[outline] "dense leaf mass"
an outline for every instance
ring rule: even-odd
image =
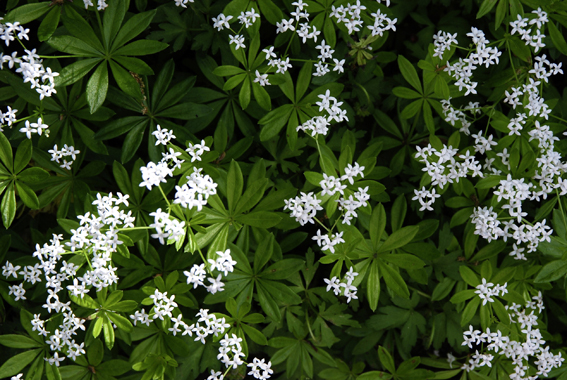
[[[541,377],[566,379],[567,289],[567,148],[567,84],[563,76],[567,53],[567,2],[552,0],[9,0],[0,4],[0,206],[3,227],[0,231],[0,377],[15,380],[283,379],[362,380],[389,379],[534,380]]]

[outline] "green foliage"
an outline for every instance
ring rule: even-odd
[[[567,280],[566,145],[567,95],[560,74],[567,55],[567,5],[559,0],[404,0],[380,1],[310,0],[294,2],[279,0],[148,0],[64,1],[9,0],[0,5],[4,17],[0,29],[0,208],[4,230],[0,232],[0,346],[0,378],[49,379],[213,379],[272,378],[344,380],[509,379],[514,371],[537,377],[537,351],[521,362],[491,348],[502,335],[521,348],[528,330],[549,355],[565,355]],[[564,380],[566,372],[557,357],[543,375]]]

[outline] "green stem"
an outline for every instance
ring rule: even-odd
[[[314,342],[317,342],[317,340],[314,335],[312,330],[311,327],[309,320],[308,313],[306,313],[306,322],[308,329],[310,335]]]
[[[560,196],[559,195],[558,189],[554,189],[556,190],[556,194],[558,199],[560,208],[562,215],[564,223],[564,224],[567,228],[567,221],[565,215],[565,213],[562,204],[562,200]]]
[[[119,231],[126,231],[141,230],[152,229],[151,227],[147,226],[138,226],[140,227],[136,227],[118,228],[115,230]]]
[[[213,276],[212,272],[209,268],[209,266],[208,262],[205,258],[199,246],[197,244],[197,249],[202,260],[206,267],[208,273],[212,276]],[[188,230],[191,236],[196,245],[196,239],[194,234],[192,230],[193,229],[189,227]]]
[[[71,58],[79,58],[86,57],[83,55],[71,55],[53,56],[48,56],[40,55],[40,58],[44,59],[48,59]]]
[[[517,73],[515,67],[513,63],[513,58],[511,52],[510,45],[509,47],[509,43],[507,40],[506,45],[508,52],[510,61],[514,74],[515,78],[517,83],[519,83],[519,79],[517,75]]]
[[[158,185],[158,187],[162,195],[168,206],[168,211],[171,207],[171,203],[170,202],[167,198],[160,185]]]

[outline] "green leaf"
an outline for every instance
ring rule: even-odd
[[[410,61],[401,55],[398,55],[398,65],[401,72],[404,77],[409,84],[421,94],[423,93],[423,89],[416,70],[410,62]]]
[[[246,190],[242,196],[238,201],[236,205],[234,213],[237,214],[248,211],[258,203],[262,197],[264,193],[269,181],[266,177],[255,181],[249,185]]]
[[[48,39],[47,43],[53,48],[60,51],[65,53],[87,57],[102,57],[101,53],[96,49],[77,38],[69,35],[52,36],[52,37]]]
[[[267,345],[268,343],[267,339],[263,333],[262,333],[258,330],[252,327],[245,324],[241,324],[242,328],[248,337],[249,337],[256,343],[262,345]]]
[[[103,23],[103,27],[102,31],[104,43],[106,47],[110,47],[112,42],[116,36],[121,26],[129,4],[129,1],[120,0],[116,0],[109,3],[107,8],[104,10]]]
[[[258,0],[258,6],[259,4],[261,14],[266,17],[267,20],[273,25],[281,21],[284,16],[280,8],[273,3],[272,0]]]
[[[489,13],[496,4],[498,0],[484,0],[480,7],[480,8],[476,16],[477,20],[478,19]]]
[[[59,76],[55,77],[54,82],[56,87],[63,87],[72,84],[76,82],[86,75],[94,66],[102,60],[99,58],[89,58],[87,59],[83,59],[65,66],[60,72]]]
[[[304,264],[304,261],[300,259],[285,259],[277,262],[268,267],[266,270],[259,274],[260,277],[271,280],[282,280],[288,278],[303,268]]]
[[[470,286],[475,287],[479,285],[481,283],[478,277],[478,276],[473,270],[468,267],[463,265],[459,267],[459,271],[464,281]]]
[[[383,233],[385,229],[386,225],[386,214],[383,206],[380,202],[374,209],[371,216],[370,223],[370,236],[372,244],[375,250],[377,250]]]
[[[392,233],[386,240],[379,248],[378,252],[384,252],[396,249],[402,247],[410,242],[418,232],[419,228],[418,226],[406,226]]]
[[[290,116],[294,109],[292,104],[287,104],[271,111],[261,119],[257,122],[263,127],[260,133],[260,141],[266,141],[276,137],[287,122]]]
[[[213,74],[219,76],[223,77],[224,76],[233,76],[238,74],[245,73],[246,72],[242,68],[230,65],[226,65],[224,66],[220,66],[216,67],[213,71]]]
[[[11,146],[9,141],[4,134],[0,132],[0,160],[9,171],[13,170],[14,165],[13,162],[13,155]]]
[[[395,293],[400,296],[404,298],[409,299],[410,294],[407,285],[399,273],[388,265],[380,263],[380,271],[385,281],[387,287]]]
[[[564,55],[567,55],[567,43],[564,36],[563,35],[558,29],[554,22],[548,22],[547,24],[549,33],[554,46]]]
[[[20,144],[16,152],[14,163],[14,173],[18,173],[24,169],[28,164],[31,159],[32,153],[32,143],[30,139],[24,139]]]
[[[506,246],[506,242],[499,240],[494,240],[477,252],[470,261],[475,262],[485,260],[497,255],[504,250]]]
[[[125,139],[123,144],[122,149],[121,159],[122,163],[128,162],[134,155],[139,147],[143,138],[146,127],[146,122],[139,124],[129,132]]]
[[[378,354],[380,361],[385,368],[391,373],[395,373],[396,371],[394,361],[392,357],[388,351],[383,347],[379,346],[378,350]]]
[[[313,66],[312,62],[305,62],[300,71],[296,85],[296,98],[294,99],[301,100],[308,88],[312,78]]]
[[[434,121],[431,107],[428,101],[424,101],[423,104],[423,117],[427,128],[430,134],[434,135],[435,133],[435,123]]]
[[[110,60],[110,66],[113,76],[121,90],[128,95],[137,99],[142,99],[142,94],[140,90],[140,86],[134,77],[128,72],[114,61]]]
[[[507,9],[509,8],[508,0],[500,0],[496,10],[495,17],[495,29],[498,29],[507,13]]]
[[[84,294],[83,297],[79,297],[72,295],[69,291],[69,296],[71,300],[79,306],[95,310],[100,308],[100,304],[93,299],[92,297],[87,294]]]
[[[443,299],[450,293],[454,286],[456,282],[452,279],[448,277],[444,277],[442,281],[438,283],[433,291],[431,299],[433,301],[438,301]],[[453,301],[453,299],[450,300]]]
[[[109,318],[105,313],[101,318],[103,322],[103,327],[105,343],[108,349],[110,350],[113,348],[115,340],[115,334],[114,329],[111,322]]]
[[[38,28],[38,38],[40,42],[43,42],[50,38],[57,28],[60,18],[61,12],[59,7],[53,7],[42,21]]]
[[[265,265],[271,258],[273,254],[274,242],[274,236],[270,233],[267,238],[262,239],[257,248],[254,255],[254,273],[258,273]]]
[[[37,196],[33,190],[30,187],[19,181],[15,182],[18,194],[23,203],[28,207],[32,209],[39,209],[39,201]]]
[[[154,73],[151,67],[139,58],[123,56],[113,56],[114,60],[123,66],[128,70],[141,75],[153,75]]]
[[[421,94],[415,91],[405,87],[396,87],[392,89],[392,93],[396,96],[400,98],[409,99],[415,99],[420,98],[423,96]]]
[[[461,317],[461,326],[465,326],[473,318],[477,311],[480,304],[480,298],[478,297],[474,297],[467,305],[464,310]]]
[[[271,100],[269,95],[265,89],[257,83],[252,83],[252,88],[254,96],[254,97],[260,106],[264,109],[268,111],[271,110]]]
[[[269,291],[266,290],[261,282],[258,282],[257,289],[258,300],[260,304],[265,313],[276,322],[281,320],[281,313],[279,308],[273,297],[271,296]]]
[[[104,354],[104,349],[102,341],[98,339],[95,339],[88,348],[87,351],[87,356],[89,364],[94,365],[92,366],[97,366],[102,362]]]
[[[107,93],[108,89],[108,68],[106,62],[101,63],[90,78],[87,83],[86,89],[87,101],[90,107],[91,114],[97,111],[103,103],[106,98]]]
[[[137,40],[122,47],[118,49],[114,52],[115,55],[130,56],[142,56],[154,54],[166,49],[169,45],[165,43],[153,40]]]
[[[29,350],[13,356],[8,359],[0,368],[0,378],[8,378],[16,375],[19,373],[30,363],[39,355],[42,353],[43,349],[39,349]]]
[[[236,220],[241,223],[256,227],[264,228],[268,228],[272,227],[276,225],[282,220],[281,216],[273,212],[265,211],[254,211],[247,214],[241,214],[236,217]]]
[[[251,84],[250,77],[246,76],[243,83],[239,93],[239,102],[243,110],[247,108],[250,102],[251,96]]]
[[[4,194],[3,198],[0,204],[0,210],[2,214],[2,220],[4,225],[7,230],[14,220],[16,208],[16,201],[14,185],[12,181],[7,187]]]
[[[42,2],[40,3],[35,3],[23,5],[14,9],[7,14],[4,18],[2,22],[4,23],[9,22],[13,23],[17,21],[21,24],[26,24],[40,17],[44,14],[49,11],[50,7],[50,2]]]
[[[367,288],[367,296],[370,308],[374,313],[377,307],[380,294],[380,277],[378,261],[376,260],[372,260],[368,273]]]
[[[414,270],[422,268],[426,265],[420,258],[410,254],[397,253],[395,254],[391,254],[379,256],[386,261],[396,265],[401,268],[408,270]]]
[[[43,345],[35,340],[34,340],[29,337],[24,335],[8,334],[0,335],[0,344],[7,347],[22,349],[28,349],[33,348],[42,347]]]
[[[113,52],[141,33],[148,28],[151,21],[155,15],[158,9],[154,9],[154,10],[136,14],[127,21],[124,24],[121,28],[111,46],[112,46],[110,50]]]
[[[243,177],[242,172],[238,163],[234,160],[231,160],[230,166],[227,177],[227,198],[229,210],[232,213],[242,194],[243,186]]]
[[[384,372],[378,371],[371,371],[362,374],[356,377],[356,380],[388,380],[393,376],[389,374]]]
[[[147,118],[142,117],[138,116],[127,116],[127,117],[116,119],[112,121],[100,129],[93,137],[97,140],[106,140],[114,138],[130,131],[130,129],[143,127],[142,130],[146,127],[148,122]]]
[[[111,321],[120,329],[125,331],[129,333],[133,331],[133,326],[131,322],[126,318],[118,314],[110,312],[105,313]]]
[[[62,16],[65,27],[73,36],[83,41],[101,53],[103,53],[104,49],[99,39],[90,25],[83,16],[79,15],[74,9],[73,7],[66,7],[65,12]]]
[[[567,260],[555,260],[545,265],[540,271],[534,280],[535,283],[548,283],[559,279],[565,276],[567,272]]]

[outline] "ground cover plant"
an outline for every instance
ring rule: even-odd
[[[567,2],[556,0],[95,0],[7,0],[0,5],[0,200],[3,227],[0,231],[0,379],[324,379],[328,380],[523,379],[566,378],[567,290],[567,143],[567,85],[562,71],[567,51]]]

